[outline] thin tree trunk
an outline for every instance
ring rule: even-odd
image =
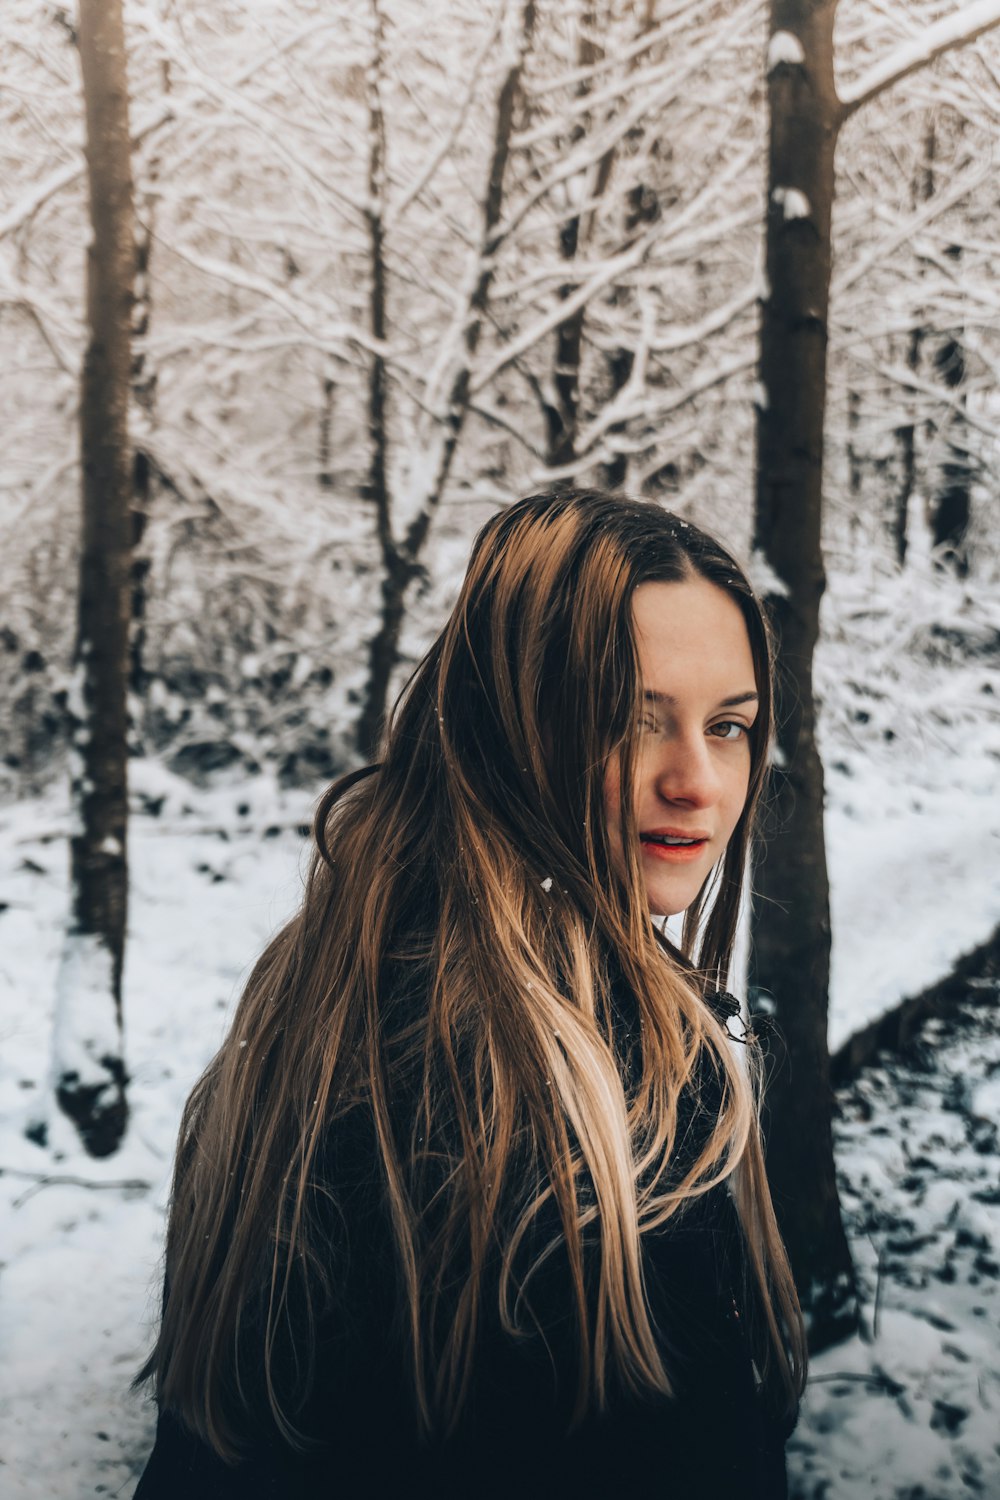
[[[905,565],[908,544],[909,506],[916,485],[917,463],[917,424],[911,419],[896,430],[896,442],[900,463],[900,477],[898,489],[892,501],[889,520],[890,536],[897,565],[901,570]],[[933,112],[929,114],[924,140],[924,159],[913,187],[913,206],[930,201],[935,191],[936,132]],[[917,320],[910,332],[907,342],[906,363],[915,376],[920,369],[924,339],[923,329]]]
[[[938,550],[941,566],[950,566],[960,578],[968,574],[968,562],[965,543],[971,518],[972,461],[968,446],[968,423],[965,415],[967,363],[960,333],[945,339],[935,358],[935,365],[946,386],[957,395],[957,404],[951,415],[946,458],[942,465],[939,485],[928,511],[934,548]]]
[[[76,668],[74,748],[71,789],[76,824],[71,839],[71,919],[59,979],[55,1044],[56,1101],[74,1122],[89,1153],[106,1156],[117,1148],[127,1123],[121,993],[127,910],[126,700],[130,590],[132,472],[129,447],[130,324],[135,257],[125,45],[121,0],[80,0],[79,41],[86,120],[86,144],[92,236],[87,259],[88,343],[84,362],[80,410],[83,513]]]
[[[328,489],[333,488],[332,449],[333,421],[336,393],[336,383],[332,370],[324,375],[322,383],[322,401],[320,412],[318,439],[318,483],[321,488]]]
[[[917,448],[916,423],[912,419],[896,430],[896,442],[899,455],[899,482],[896,494],[892,497],[889,521],[890,537],[897,566],[901,569],[905,566],[908,547],[909,525],[909,508],[916,484],[917,466]],[[916,325],[911,331],[907,340],[906,360],[908,368],[916,375],[920,367],[924,331]]]
[[[960,578],[968,574],[967,535],[971,519],[974,466],[970,445],[970,431],[967,416],[967,390],[968,364],[963,332],[959,326],[946,338],[935,355],[935,366],[945,385],[954,394],[955,402],[948,425],[947,457],[942,465],[940,485],[930,507],[929,519],[934,546],[938,551],[939,565],[949,565]],[[962,246],[953,243],[946,251],[948,258],[957,265],[962,259]]]
[[[461,336],[458,366],[451,378],[440,418],[443,432],[433,479],[402,540],[394,537],[387,462],[388,368],[383,354],[373,355],[369,394],[371,445],[369,494],[375,505],[377,531],[384,569],[379,627],[369,647],[369,669],[364,702],[355,734],[359,752],[370,760],[378,754],[410,582],[421,572],[421,555],[448,479],[469,408],[472,365],[480,340],[502,236],[498,235],[507,168],[524,63],[532,43],[536,13],[534,0],[519,0],[516,46],[497,99],[493,139],[483,198],[478,270],[467,307]],[[372,143],[369,168],[369,222],[372,259],[371,323],[373,336],[383,343],[387,332],[385,284],[384,205],[385,124],[380,92],[382,32],[377,0],[372,0],[375,19],[375,65],[369,71],[369,112]]]
[[[581,306],[555,329],[555,352],[553,374],[554,404],[546,403],[547,463],[551,468],[561,468],[571,465],[575,457],[579,412],[581,362],[585,309]],[[582,70],[594,66],[602,52],[595,43],[596,18],[593,6],[586,5],[581,17],[576,62],[577,68]],[[579,211],[569,215],[559,227],[559,250],[570,272],[580,247],[582,216]],[[601,196],[610,176],[611,155],[607,154],[598,164],[595,200]],[[560,287],[558,294],[561,300],[567,301],[577,289],[578,283],[568,278]],[[571,132],[569,146],[570,150],[582,140],[587,130],[586,123],[578,123]],[[590,81],[585,79],[577,87],[578,98],[590,93]]]
[[[369,761],[378,757],[392,671],[396,661],[410,571],[393,534],[388,471],[388,366],[384,355],[379,349],[373,354],[369,375],[368,410],[370,453],[367,497],[374,507],[377,537],[383,568],[379,627],[370,643],[366,695],[355,732],[359,752]],[[379,0],[371,0],[373,36],[372,62],[367,74],[367,92],[369,121],[368,220],[370,255],[370,327],[373,338],[383,345],[387,335],[387,275],[385,245],[386,126],[382,98],[384,32]]]
[[[145,651],[148,584],[151,562],[142,547],[149,521],[152,492],[153,464],[149,447],[156,406],[157,373],[149,358],[148,341],[152,316],[152,255],[160,158],[154,153],[148,167],[149,187],[145,194],[141,221],[137,226],[135,249],[132,364],[131,383],[134,411],[139,418],[139,428],[132,461],[133,491],[131,546],[131,623],[129,653],[129,689],[137,699],[143,695],[146,685]],[[170,92],[169,66],[164,63],[163,76],[165,94]]]
[[[661,209],[658,195],[652,186],[640,184],[630,189],[627,197],[624,226],[624,242],[629,243],[642,226],[653,223],[659,216]],[[610,386],[607,402],[612,404],[631,378],[635,362],[633,349],[621,345],[605,357]],[[615,489],[625,485],[628,475],[628,456],[620,450],[601,466],[601,481],[607,488]],[[649,34],[656,22],[656,0],[646,0],[639,35]],[[607,434],[609,445],[613,446],[615,438],[624,438],[627,426],[626,421],[617,421],[610,426]],[[612,305],[619,305],[628,295],[622,288],[613,288],[610,298]]]
[[[816,1348],[843,1335],[856,1321],[853,1270],[837,1196],[831,1132],[832,1101],[827,1034],[830,949],[829,892],[823,826],[824,778],[816,742],[812,666],[825,578],[821,541],[822,487],[834,162],[839,116],[833,69],[834,0],[771,0],[771,32],[789,32],[802,43],[803,62],[780,61],[770,72],[769,202],[767,224],[768,295],[762,304],[760,378],[768,398],[758,406],[758,466],[754,541],[775,580],[766,597],[777,632],[780,667],[773,837],[755,875],[758,898],[753,935],[753,979],[759,995],[770,995],[787,1053],[770,1080],[767,1109],[767,1160],[775,1204]]]

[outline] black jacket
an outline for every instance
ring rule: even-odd
[[[134,1500],[314,1500],[324,1497],[510,1497],[515,1500],[640,1495],[646,1500],[783,1500],[787,1493],[783,1448],[792,1423],[773,1414],[759,1391],[751,1337],[752,1299],[745,1289],[741,1230],[728,1191],[719,1186],[686,1206],[664,1230],[644,1235],[645,1276],[654,1325],[662,1334],[676,1396],[643,1399],[613,1391],[607,1412],[593,1414],[567,1434],[574,1385],[572,1323],[560,1296],[567,1282],[553,1256],[532,1305],[546,1336],[515,1341],[502,1331],[496,1313],[481,1333],[470,1400],[454,1437],[428,1445],[418,1440],[407,1379],[406,1344],[397,1307],[392,1243],[384,1212],[363,1187],[376,1176],[372,1138],[362,1130],[334,1168],[339,1196],[354,1230],[340,1317],[320,1326],[316,1374],[302,1422],[319,1443],[307,1456],[297,1455],[279,1438],[262,1410],[244,1461],[228,1467],[166,1411],[160,1414],[155,1445]]]

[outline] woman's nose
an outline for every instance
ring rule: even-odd
[[[673,738],[665,744],[656,773],[656,792],[665,801],[700,807],[710,806],[719,796],[720,784],[708,742],[701,732],[697,736]]]

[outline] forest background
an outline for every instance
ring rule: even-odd
[[[11,0],[0,23],[0,399],[4,441],[0,467],[0,779],[9,808],[0,927],[5,1061],[0,1072],[12,1233],[0,1261],[23,1269],[25,1293],[13,1303],[0,1269],[0,1322],[24,1350],[51,1339],[31,1311],[46,1250],[78,1230],[62,1194],[120,1193],[124,1239],[150,1279],[179,1104],[218,1040],[218,1003],[192,978],[190,1011],[172,997],[178,931],[225,998],[277,914],[260,887],[222,919],[224,958],[209,954],[203,904],[262,879],[281,889],[322,782],[374,752],[384,710],[449,609],[474,529],[496,508],[531,490],[592,483],[649,496],[729,538],[780,628],[783,696],[770,859],[759,868],[753,992],[757,1011],[775,1011],[793,1066],[776,1070],[769,1158],[817,1349],[865,1329],[857,1250],[842,1229],[831,1144],[828,1041],[842,1051],[871,1022],[988,940],[998,918],[995,689],[1000,647],[997,514],[1000,3],[766,0],[535,0],[309,3],[82,0],[79,12]],[[112,1427],[120,1372],[79,1399],[90,1426]],[[108,1472],[132,1472],[149,1416],[136,1411]],[[9,1408],[22,1443],[47,1375]],[[212,841],[254,849],[260,870],[220,863]],[[833,1031],[827,1029],[830,945],[827,857],[833,873]],[[117,1324],[113,1358],[126,1363],[142,1336]],[[169,1034],[174,1047],[161,1076],[150,1059]]]

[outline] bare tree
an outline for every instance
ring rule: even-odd
[[[130,333],[135,255],[125,38],[120,0],[80,0],[78,37],[86,121],[86,152],[92,237],[87,256],[87,346],[83,369],[80,411],[83,511],[76,655],[71,793],[75,824],[71,838],[71,918],[61,965],[55,1039],[56,1100],[77,1127],[87,1151],[101,1157],[117,1148],[128,1122],[122,1038],[122,985],[127,903],[126,703],[130,591],[132,472],[127,420],[131,371]]]
[[[514,14],[509,60],[498,93],[467,295],[460,303],[452,324],[453,359],[441,368],[441,380],[426,402],[435,421],[424,481],[415,510],[401,538],[395,535],[387,468],[387,371],[383,351],[386,336],[385,201],[385,123],[380,94],[382,26],[378,0],[372,0],[374,51],[368,78],[370,140],[368,216],[371,248],[371,333],[373,345],[369,393],[371,456],[369,494],[374,504],[383,571],[380,623],[371,643],[364,703],[356,730],[359,753],[374,758],[380,742],[391,673],[396,661],[407,590],[420,569],[422,553],[445,487],[470,407],[472,365],[480,340],[494,274],[505,181],[525,61],[532,44],[536,16],[534,0],[519,0]]]
[[[762,301],[755,546],[779,644],[779,690],[773,837],[757,875],[758,900],[753,941],[754,981],[759,994],[771,997],[788,1052],[771,1082],[768,1107],[768,1167],[779,1217],[817,1348],[836,1339],[855,1322],[853,1271],[840,1216],[833,1161],[827,1028],[830,942],[829,892],[823,826],[824,777],[816,742],[812,668],[825,577],[821,535],[835,153],[841,126],[856,110],[929,62],[1000,24],[1000,0],[977,0],[875,63],[844,99],[835,87],[833,32],[837,0],[772,0],[768,71],[770,113],[767,293]]]

